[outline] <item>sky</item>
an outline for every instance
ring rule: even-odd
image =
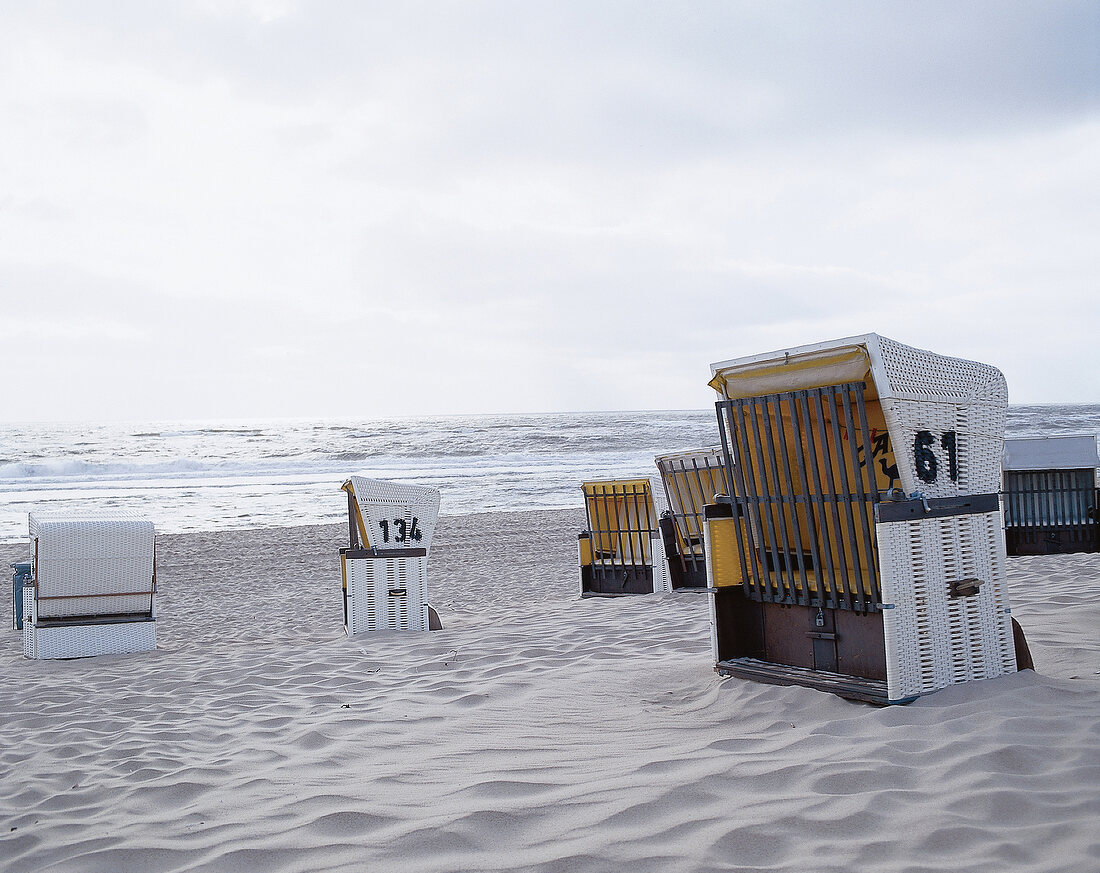
[[[0,5],[0,421],[395,416],[399,415],[707,408],[710,362],[868,332],[1001,368],[1014,403],[1100,402],[1100,4],[1092,2],[744,2],[401,2],[16,2]]]

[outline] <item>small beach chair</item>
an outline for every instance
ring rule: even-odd
[[[958,682],[998,676],[1018,668],[1004,573],[1004,554],[998,497],[1007,394],[1004,376],[991,366],[931,353],[870,334],[712,364],[712,386],[721,397],[716,406],[731,495],[705,508],[705,536],[714,633],[714,653],[718,672],[768,682],[806,685],[874,703],[900,703]]]
[[[731,493],[725,478],[725,466],[721,449],[713,447],[666,454],[655,458],[668,508],[661,513],[658,521],[668,562],[672,589],[706,590],[707,584],[703,513],[705,505],[714,502],[715,495]]]
[[[1100,493],[1097,480],[1098,454],[1095,434],[1076,434],[1036,438],[1006,439],[1003,460],[1003,489],[1006,547],[1007,553],[1014,556],[1081,552],[1090,553],[1100,552]]]
[[[582,483],[588,528],[579,535],[580,591],[582,596],[611,596],[629,594],[645,594],[672,590],[663,542],[657,525],[658,511],[665,508],[663,497],[648,478],[615,480],[595,480]]]
[[[33,659],[53,659],[142,652],[156,649],[155,576],[155,531],[153,523],[136,516],[93,518],[30,513],[29,522],[31,549],[31,580],[23,589],[23,632],[24,656]]]
[[[440,505],[440,493],[437,489],[352,475],[341,487],[347,493],[350,546],[340,550],[344,604],[344,626],[348,635],[379,630],[432,630],[441,627],[438,616],[428,602],[427,563]]]

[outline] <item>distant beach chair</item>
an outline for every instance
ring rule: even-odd
[[[659,470],[664,494],[669,508],[662,512],[658,521],[668,562],[672,589],[707,589],[703,512],[706,504],[713,503],[716,495],[730,493],[721,448],[714,447],[676,452],[655,457],[655,462]]]
[[[1011,672],[1029,663],[1023,636],[1011,618],[1004,577],[1004,556],[998,496],[1007,393],[1004,376],[992,366],[941,356],[871,334],[712,364],[712,386],[721,398],[716,405],[731,494],[706,508],[705,539],[712,598],[714,655],[719,673],[781,684],[802,684],[874,703],[901,703],[952,684]]]
[[[29,520],[32,560],[30,584],[23,587],[23,634],[24,656],[33,659],[53,659],[142,652],[156,649],[155,576],[155,530],[152,522],[135,517],[88,518],[30,513]]]
[[[663,542],[657,524],[658,512],[665,508],[663,497],[648,478],[613,480],[595,480],[582,483],[588,528],[578,536],[581,596],[609,596],[629,594],[645,594],[672,590]]]
[[[433,630],[441,627],[438,615],[428,602],[427,563],[440,505],[440,493],[437,489],[352,475],[341,487],[347,493],[350,547],[340,549],[344,604],[344,626],[348,635],[379,630]]]
[[[1015,556],[1082,552],[1091,553],[1100,552],[1100,494],[1097,479],[1098,456],[1096,434],[1075,434],[1037,438],[1006,439],[1003,460],[1003,490],[1006,546],[1007,554]]]

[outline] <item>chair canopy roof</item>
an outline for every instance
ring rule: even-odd
[[[352,499],[362,545],[380,551],[387,551],[416,547],[429,550],[437,521],[441,499],[440,490],[430,487],[353,475],[343,483],[342,488]]]
[[[677,469],[682,465],[691,470],[693,461],[701,466],[708,462],[722,464],[723,460],[723,454],[720,446],[712,446],[713,447],[685,449],[656,456],[655,462],[659,468],[663,469],[667,467]]]
[[[108,560],[120,558],[153,558],[155,538],[155,524],[136,513],[119,512],[92,516],[64,513],[31,512],[28,517],[29,534],[33,542],[37,540],[38,557],[53,560]]]
[[[1100,465],[1097,450],[1097,436],[1091,433],[1030,438],[1020,438],[1006,439],[1003,458],[1003,468],[1007,471],[1034,471],[1084,469],[1094,469]]]
[[[635,478],[633,479],[612,479],[590,480],[582,482],[582,489],[586,495],[595,496],[631,494],[651,488],[651,480],[647,478]]]
[[[834,390],[855,384],[867,404],[881,410],[881,425],[872,420],[871,428],[885,426],[891,446],[880,462],[895,463],[901,488],[907,494],[921,493],[924,497],[952,497],[996,492],[1000,488],[1002,451],[1008,394],[1004,375],[994,366],[924,351],[872,333],[712,363],[710,384],[723,400],[739,402],[815,389]],[[950,475],[939,475],[937,469],[950,468]]]
[[[1007,387],[1002,373],[995,367],[907,346],[877,334],[871,333],[727,360],[711,364],[712,377],[709,383],[724,399],[735,399],[863,381],[867,384],[867,398],[939,401],[943,402],[1007,404]]]

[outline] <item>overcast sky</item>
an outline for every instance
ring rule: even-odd
[[[707,407],[709,362],[873,330],[914,346],[995,364],[1007,375],[1012,402],[1100,402],[1100,4],[1093,2],[529,2],[6,2],[0,8],[0,416],[3,420],[333,416]]]

